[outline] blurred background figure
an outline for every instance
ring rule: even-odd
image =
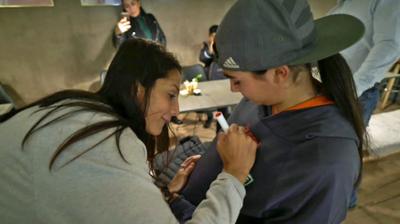
[[[220,67],[216,61],[215,53],[214,49],[216,49],[215,46],[215,37],[218,27],[218,25],[212,25],[209,29],[209,33],[208,40],[207,42],[203,42],[203,47],[200,52],[199,59],[200,61],[204,63],[205,69],[205,71],[207,75],[209,80],[215,80],[224,79],[226,78],[223,73],[223,69]]]
[[[114,32],[113,39],[113,43],[115,47],[119,47],[124,40],[131,38],[135,38],[137,37],[152,40],[158,42],[166,47],[166,39],[165,35],[158,22],[154,15],[150,13],[146,13],[141,6],[141,0],[122,0],[121,3],[123,12],[121,14],[122,17],[115,27]]]
[[[214,59],[214,51],[213,49],[215,37],[218,26],[219,25],[212,25],[209,29],[209,33],[208,40],[206,43],[204,40],[202,49],[200,51],[199,59],[203,64],[204,62],[204,67],[205,73],[208,75],[207,79],[210,79],[209,70],[210,65],[213,61]],[[208,111],[207,114],[207,119],[203,127],[208,128],[210,127],[213,120],[213,116],[212,111]]]
[[[213,80],[226,79],[223,73],[223,69],[217,64],[214,50],[215,48],[215,38],[218,27],[218,25],[214,25],[210,26],[209,30],[208,41],[203,43],[203,47],[200,51],[199,59],[204,65],[204,69],[208,80]],[[213,116],[210,110],[207,114],[207,118],[206,122],[203,126],[206,128],[209,128],[213,120]],[[230,115],[227,107],[222,108],[218,108],[218,111],[222,112],[226,118]],[[217,124],[217,134],[220,129],[218,122]]]
[[[215,58],[214,51],[213,47],[214,47],[215,40],[215,36],[218,28],[218,25],[212,25],[209,29],[208,41],[207,42],[203,42],[203,46],[201,50],[200,51],[199,60],[203,63],[204,63],[205,70],[207,75],[209,74],[208,71],[211,64]]]
[[[215,50],[215,37],[218,27],[218,25],[212,25],[209,29],[208,41],[207,42],[203,42],[203,46],[200,52],[199,59],[203,64],[204,62],[205,71],[207,75],[209,80],[216,80],[223,79],[227,78],[223,75],[223,70],[218,64],[217,65],[214,48]]]
[[[400,18],[398,14],[400,11],[400,1],[396,0],[338,0],[336,7],[331,10],[329,14],[348,14],[356,17],[364,23],[365,27],[365,33],[361,40],[349,48],[345,49],[341,53],[349,65],[353,73],[360,104],[362,108],[363,116],[363,121],[367,127],[370,119],[378,103],[380,97],[379,88],[379,83],[385,78],[385,74],[390,68],[400,57]],[[357,195],[354,190],[349,206],[351,208],[355,207],[357,203]]]
[[[362,108],[365,125],[368,125],[369,120],[379,100],[379,89],[378,83],[385,79],[385,74],[390,68],[400,57],[400,18],[398,14],[400,11],[400,1],[396,0],[338,0],[337,6],[330,11],[331,14],[348,14],[356,17],[364,23],[366,30],[361,40],[357,43],[341,52],[349,65],[353,73],[358,95]]]

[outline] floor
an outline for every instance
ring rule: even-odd
[[[400,224],[400,153],[396,153],[382,158],[374,158],[366,160],[364,164],[363,180],[359,192],[359,202],[358,206],[350,211],[344,223],[349,224]],[[190,113],[180,114],[179,118],[184,120],[184,123],[180,125],[172,125],[175,134],[178,138],[190,135],[198,135],[202,141],[211,141],[215,135],[215,121],[210,128],[203,128],[203,124],[206,119],[206,114]],[[393,106],[388,109],[392,110]]]
[[[357,207],[349,212],[347,219],[344,223],[349,224],[396,224],[400,223],[400,152],[386,157],[372,161],[364,162],[363,178],[359,193],[359,203]]]

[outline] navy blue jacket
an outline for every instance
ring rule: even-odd
[[[248,126],[261,142],[261,148],[257,153],[256,163],[250,172],[255,181],[246,187],[247,194],[237,223],[340,223],[346,216],[348,202],[355,183],[359,175],[360,162],[357,149],[358,145],[358,138],[350,123],[345,119],[334,105],[327,105],[293,111],[285,111],[270,117],[270,107],[258,106],[244,98],[230,117],[230,122]],[[222,170],[222,163],[215,148],[215,142],[202,157],[191,176],[183,194],[192,204],[197,204],[203,199],[210,184]]]

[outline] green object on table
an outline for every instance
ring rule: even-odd
[[[191,80],[196,80],[198,83],[202,78],[202,74],[198,74]]]

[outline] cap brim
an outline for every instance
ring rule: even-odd
[[[336,15],[331,15],[315,20],[316,38],[316,43],[314,48],[309,53],[302,57],[290,63],[290,65],[304,64],[317,61],[326,58],[335,54],[349,47],[355,43],[360,40],[364,33],[365,28],[362,22],[358,19],[352,16],[344,14],[334,14]]]

